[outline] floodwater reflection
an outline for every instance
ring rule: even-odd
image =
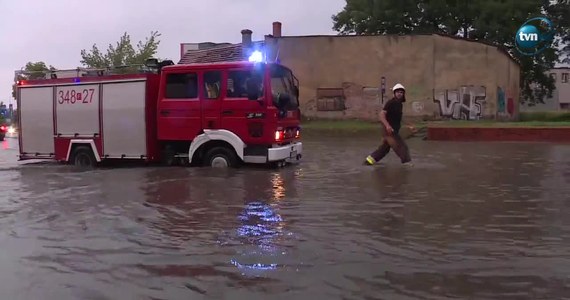
[[[568,208],[570,161],[570,145],[505,143],[440,143],[410,141],[415,167],[403,168],[392,153],[380,166],[361,166],[362,159],[378,142],[370,137],[343,139],[327,136],[306,138],[304,162],[279,170],[248,168],[222,171],[203,168],[173,168],[151,167],[106,169],[81,172],[66,166],[50,164],[20,165],[14,162],[16,151],[12,144],[0,150],[1,175],[0,237],[3,247],[0,263],[0,287],[6,299],[211,299],[292,298],[365,299],[379,297],[390,299],[565,299],[570,293],[570,214]]]

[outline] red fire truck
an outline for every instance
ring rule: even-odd
[[[234,167],[244,163],[256,163],[282,165],[288,162],[301,160],[302,144],[300,137],[300,121],[298,80],[288,68],[278,63],[252,62],[248,61],[200,64],[175,65],[170,61],[159,62],[151,58],[144,66],[137,66],[136,71],[126,72],[115,69],[77,69],[77,75],[58,79],[58,71],[49,73],[42,79],[32,79],[21,71],[17,71],[17,103],[19,111],[19,138],[20,160],[35,159],[51,159],[76,165],[93,167],[104,161],[119,160],[139,160],[173,165],[177,164],[222,167]]]

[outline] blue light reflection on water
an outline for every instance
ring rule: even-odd
[[[258,258],[265,258],[282,254],[279,250],[275,245],[275,239],[282,235],[281,223],[284,221],[281,216],[277,214],[272,206],[258,201],[247,203],[244,210],[238,217],[242,224],[236,231],[238,237],[246,239],[247,243],[257,246],[257,250],[249,251],[246,253],[242,253],[242,257],[247,256],[254,256]],[[240,263],[237,258],[231,259],[232,264],[242,271],[249,270],[261,271],[266,270],[276,270],[280,264],[274,263],[263,263],[259,262],[253,263]]]

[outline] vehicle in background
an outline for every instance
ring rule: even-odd
[[[137,71],[127,74],[113,74],[113,70],[87,70],[83,76],[61,78],[51,75],[45,79],[17,80],[17,103],[19,110],[19,127],[20,160],[33,159],[52,159],[81,166],[94,166],[106,160],[139,160],[147,162],[161,162],[167,165],[199,165],[219,167],[234,167],[244,163],[252,163],[282,165],[288,162],[301,160],[302,144],[300,137],[299,85],[291,70],[281,64],[250,61],[200,64],[175,65],[170,61],[159,62],[152,58],[143,66],[137,66]],[[25,74],[17,70],[17,78]]]
[[[5,124],[1,124],[0,127],[0,141],[4,141],[6,136],[7,131],[8,133],[8,129],[9,127]]]

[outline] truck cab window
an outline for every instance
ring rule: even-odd
[[[228,74],[227,89],[226,96],[229,98],[248,98],[247,89],[247,84],[249,80],[255,80],[261,78],[255,78],[253,73],[249,70],[239,70],[234,71],[229,71]],[[264,90],[263,89],[263,84],[261,79],[260,84],[260,91]],[[261,73],[257,76],[261,77]]]
[[[221,83],[221,71],[210,71],[204,73],[204,90],[205,98],[210,99],[218,99],[219,95],[220,95]]]
[[[293,110],[297,109],[299,105],[298,100],[294,92],[295,85],[292,73],[289,69],[283,67],[278,65],[272,65],[270,69],[271,83],[271,91],[273,98],[274,103],[276,104],[277,96],[284,93],[288,95],[291,100],[288,106],[288,110]]]
[[[198,97],[198,78],[196,73],[178,73],[174,74],[168,74],[166,78],[166,89],[165,98],[172,99],[193,99]]]

